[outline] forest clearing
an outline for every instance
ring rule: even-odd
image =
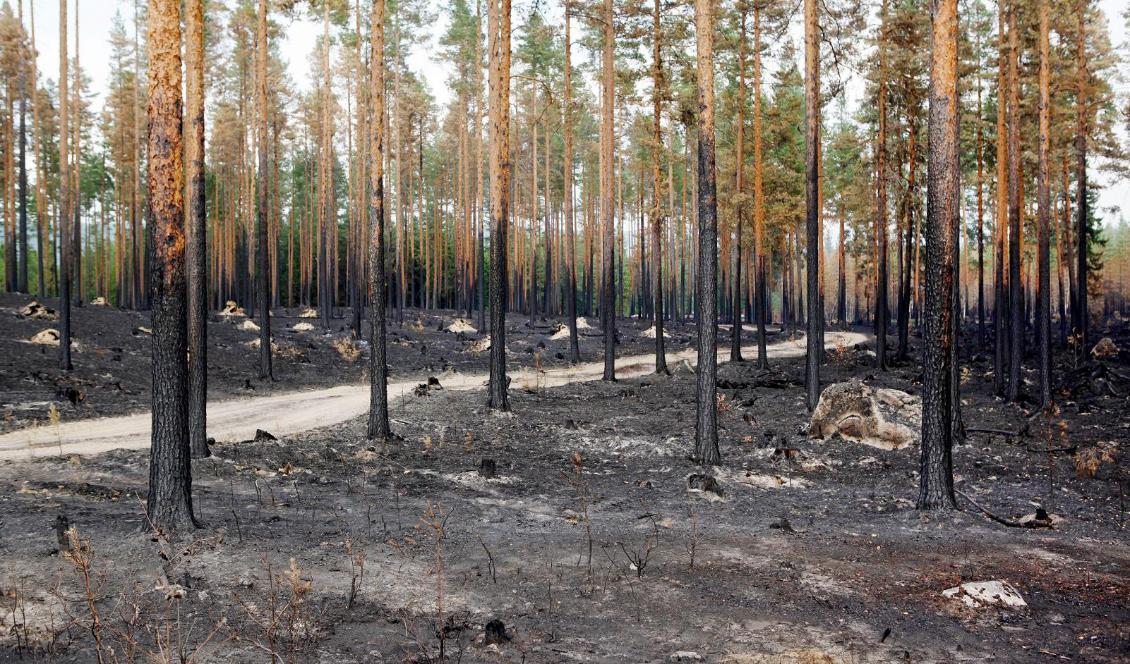
[[[690,662],[831,664],[865,662],[1124,662],[1130,659],[1130,549],[1126,447],[1130,437],[1130,229],[1123,206],[1130,195],[1130,10],[1115,0],[349,0],[0,0],[0,662]]]

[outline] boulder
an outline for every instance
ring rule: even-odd
[[[875,390],[860,381],[852,380],[828,386],[822,393],[818,404],[811,417],[808,434],[811,438],[823,439],[837,434],[843,438],[881,449],[890,450],[902,449],[915,443],[919,435],[921,416],[921,403],[918,398],[901,391],[883,388]]]
[[[93,306],[109,306],[107,301],[103,296],[98,296],[92,300],[90,304]]]
[[[58,316],[57,312],[34,300],[20,309],[18,314],[22,317],[40,320],[57,320]]]
[[[307,332],[315,330],[315,326],[307,322],[300,322],[296,324],[290,329],[296,332]]]
[[[299,313],[298,317],[303,318],[318,318],[318,312],[311,308],[305,308]]]
[[[942,592],[943,597],[954,599],[959,599],[968,606],[978,608],[994,605],[1014,609],[1025,608],[1027,604],[1018,590],[1007,581],[997,580],[964,583],[957,587],[950,588]]]
[[[1119,350],[1117,346],[1110,337],[1103,337],[1092,349],[1091,354],[1094,359],[1100,360],[1117,358],[1119,354]]]
[[[655,339],[657,334],[654,325],[643,332],[642,336],[646,338]],[[665,330],[663,333],[664,338],[670,338],[670,334]]]
[[[261,328],[253,321],[248,319],[241,322],[237,327],[242,331],[259,332]]]
[[[242,316],[246,315],[245,310],[234,301],[228,300],[223,308],[219,313],[222,316]]]
[[[462,318],[458,318],[444,329],[449,332],[459,334],[477,334],[477,329],[472,326],[469,321]]]
[[[35,334],[29,339],[30,343],[42,345],[58,346],[60,343],[60,335],[58,331],[52,328],[47,328]]]
[[[491,339],[490,335],[488,335],[474,342],[470,346],[470,350],[477,353],[489,350],[491,346]]]

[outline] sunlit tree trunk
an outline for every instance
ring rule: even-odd
[[[59,179],[60,185],[59,222],[61,273],[58,280],[59,290],[60,330],[60,366],[65,371],[72,370],[71,353],[71,304],[70,299],[71,273],[73,262],[69,224],[72,201],[72,185],[69,166],[69,104],[64,101],[59,104]],[[59,41],[60,61],[59,96],[60,100],[69,100],[69,94],[67,20],[67,0],[60,0],[60,37]]]
[[[1021,288],[1021,262],[1020,239],[1021,230],[1020,133],[1017,8],[1015,0],[1010,0],[1008,15],[1008,154],[1008,216],[1009,238],[1008,246],[1009,262],[1009,366],[1007,400],[1013,403],[1019,399],[1021,384],[1021,367],[1023,336],[1023,328],[1025,320]]]
[[[600,310],[604,340],[604,369],[602,379],[608,381],[615,380],[616,313],[615,308],[615,214],[614,199],[615,145],[614,141],[615,129],[614,119],[615,115],[614,30],[613,0],[603,0],[603,9],[601,17],[603,38],[601,83],[602,93],[602,118],[600,128],[600,205],[602,228],[602,270]]]
[[[655,338],[655,372],[661,374],[669,373],[666,362],[664,332],[663,273],[663,256],[662,243],[664,214],[661,208],[662,195],[661,170],[663,139],[661,123],[662,107],[662,97],[665,90],[662,49],[661,9],[660,0],[654,0],[652,19],[653,26],[653,68],[652,72],[653,86],[652,96],[653,118],[651,155],[652,165],[652,184],[653,206],[651,211],[652,277],[653,314]]]
[[[717,222],[713,48],[713,0],[695,0],[698,115],[698,230],[697,307],[697,361],[696,375],[697,391],[695,460],[704,465],[717,465],[721,461],[718,440],[716,391],[717,375],[717,260]]]
[[[883,0],[881,11],[880,38],[879,52],[878,111],[879,132],[877,142],[877,179],[878,203],[876,229],[878,241],[875,327],[876,345],[876,364],[881,369],[887,369],[887,355],[886,342],[889,316],[888,297],[889,268],[888,263],[888,237],[887,146],[887,58],[886,39],[887,1]]]
[[[1049,13],[1048,0],[1039,0],[1039,101],[1038,172],[1038,245],[1037,254],[1038,272],[1037,331],[1039,362],[1040,396],[1041,404],[1045,409],[1052,405],[1051,375],[1051,316],[1049,238],[1049,219],[1051,212],[1050,176],[1049,167],[1050,133],[1050,72]]]
[[[574,196],[573,185],[574,149],[571,50],[571,9],[567,4],[565,8],[564,49],[563,115],[564,149],[563,180],[563,212],[567,236],[566,259],[566,320],[569,331],[570,361],[576,363],[580,361],[579,345],[576,315],[576,250],[574,210],[573,201]]]
[[[205,149],[203,0],[188,0],[186,7],[186,63],[187,127],[188,139],[187,152],[188,202],[186,254],[187,268],[189,419],[189,439],[192,458],[200,458],[208,455],[206,438],[207,360],[207,338],[206,325],[208,309],[207,295],[206,214],[204,149]]]
[[[373,0],[371,16],[371,35],[369,101],[371,105],[371,122],[369,128],[369,176],[370,180],[368,220],[369,231],[367,252],[369,277],[368,288],[370,335],[370,405],[367,429],[369,439],[386,441],[391,435],[388,411],[386,341],[387,277],[385,259],[385,213],[384,176],[385,152],[384,139],[386,114],[384,45],[385,0]]]
[[[489,162],[491,221],[490,333],[491,337],[490,360],[490,377],[488,389],[488,408],[503,411],[509,411],[505,358],[506,320],[506,260],[510,197],[510,162],[509,125],[511,38],[511,0],[488,0],[488,36],[490,56],[489,114],[490,118],[490,148]]]
[[[753,50],[754,86],[753,119],[754,163],[753,186],[755,259],[756,281],[755,294],[757,313],[758,358],[757,365],[759,369],[768,369],[766,326],[771,315],[768,303],[768,284],[769,274],[765,236],[765,211],[763,185],[762,102],[761,21],[761,4],[754,2],[754,46]]]
[[[820,362],[822,351],[820,344],[821,333],[819,328],[822,318],[819,313],[820,301],[819,265],[820,225],[819,185],[820,135],[819,41],[816,0],[804,0],[805,54],[806,217],[807,291],[807,338],[805,383],[807,407],[811,410],[815,408],[820,396]]]
[[[183,182],[180,0],[148,0],[149,111],[147,175],[149,198],[149,221],[153,228],[153,260],[152,425],[147,514],[153,525],[164,531],[191,529],[195,524],[192,505],[188,431],[187,324]]]
[[[923,355],[923,417],[918,509],[951,509],[955,507],[952,465],[952,430],[951,351],[954,341],[954,282],[956,269],[954,245],[957,241],[960,199],[960,184],[957,80],[957,0],[931,0],[932,43],[931,55],[927,189],[926,260]]]

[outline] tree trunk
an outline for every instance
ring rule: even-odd
[[[260,333],[259,380],[273,380],[270,320],[271,293],[268,233],[268,191],[269,175],[268,152],[267,89],[267,0],[258,0],[258,18],[256,60],[257,104],[257,129],[258,173],[256,185],[257,247],[256,290],[258,301]]]
[[[711,0],[695,0],[698,115],[698,218],[697,333],[697,363],[696,374],[697,394],[695,460],[703,465],[718,465],[721,461],[718,440],[716,391],[717,373],[717,211],[716,190],[713,48],[713,5]]]
[[[1073,331],[1078,339],[1078,347],[1086,351],[1089,335],[1088,292],[1088,271],[1089,241],[1086,161],[1087,157],[1087,106],[1088,102],[1086,86],[1087,72],[1085,18],[1088,0],[1079,0],[1077,10],[1076,79],[1076,130],[1075,139],[1076,173],[1076,237],[1077,245],[1075,258],[1077,262],[1076,275],[1076,299],[1072,314],[1073,320]]]
[[[148,518],[156,528],[166,532],[191,529],[195,524],[192,502],[188,431],[187,326],[182,150],[181,45],[180,0],[148,0],[149,105],[148,110],[149,127],[147,165],[150,224],[153,228],[154,256],[151,284],[153,291],[152,434],[147,509]]]
[[[186,221],[187,231],[186,254],[187,268],[189,419],[189,439],[192,458],[200,458],[208,455],[206,427],[207,373],[207,336],[206,325],[208,309],[207,294],[206,215],[204,150],[205,146],[203,0],[188,0],[186,22],[186,90],[187,96],[189,209]]]
[[[771,315],[768,303],[768,263],[766,253],[764,217],[763,168],[762,139],[762,96],[761,27],[761,4],[754,2],[754,100],[753,104],[754,162],[753,187],[756,288],[755,298],[757,302],[758,352],[757,367],[763,370],[769,367],[767,352],[767,339],[766,326]]]
[[[70,292],[73,257],[69,227],[67,222],[70,218],[72,196],[68,149],[69,135],[69,104],[61,100],[59,107],[59,165],[60,201],[57,227],[59,232],[61,249],[60,253],[61,273],[58,280],[59,292],[60,326],[60,366],[65,371],[69,371],[73,368],[71,360],[71,311]],[[60,37],[59,41],[60,57],[59,100],[69,99],[68,89],[69,85],[67,45],[67,0],[60,0]]]
[[[953,488],[952,455],[951,351],[954,343],[953,306],[955,273],[954,246],[957,240],[960,197],[959,178],[957,70],[957,0],[931,0],[931,9],[933,46],[931,54],[926,242],[927,247],[924,320],[923,397],[922,440],[918,510],[956,508]]]
[[[887,64],[886,39],[887,0],[882,0],[879,53],[878,109],[877,184],[878,204],[876,228],[878,242],[875,327],[876,345],[876,363],[878,368],[884,371],[887,367],[886,344],[889,315],[888,306],[888,265],[887,170]]]
[[[573,111],[571,73],[571,14],[568,6],[565,7],[563,116],[564,132],[563,205],[567,236],[566,259],[566,320],[569,331],[570,361],[574,363],[580,362],[579,343],[576,316],[576,263],[573,176],[574,161],[573,130]]]
[[[1038,158],[1038,239],[1037,259],[1038,267],[1037,331],[1039,360],[1040,398],[1042,407],[1049,408],[1052,404],[1051,373],[1051,313],[1050,288],[1049,226],[1051,207],[1049,160],[1050,138],[1050,76],[1049,13],[1048,0],[1039,0],[1039,129]]]
[[[993,312],[994,334],[994,393],[1002,398],[1005,394],[1005,380],[1007,348],[1007,341],[1005,337],[1007,316],[1006,287],[1004,266],[1005,262],[1005,240],[1008,231],[1007,220],[1008,159],[1007,144],[1007,96],[1004,91],[1007,87],[1007,59],[1005,10],[1003,0],[998,5],[998,100],[996,124],[996,156],[997,178],[996,201],[997,205],[994,259],[994,291]]]
[[[1013,403],[1019,399],[1021,384],[1021,368],[1024,318],[1021,285],[1021,265],[1020,236],[1021,232],[1020,155],[1019,76],[1018,69],[1018,37],[1016,0],[1010,0],[1008,15],[1009,50],[1008,55],[1008,158],[1009,294],[1010,324],[1009,329],[1009,366],[1007,400]]]
[[[369,275],[368,288],[370,335],[370,405],[366,436],[372,440],[387,440],[391,435],[388,412],[386,342],[387,276],[385,260],[385,211],[384,178],[385,150],[384,142],[386,110],[385,87],[384,35],[385,0],[373,0],[371,19],[370,84],[371,122],[369,129],[369,170],[370,184],[369,233],[367,254]]]
[[[735,220],[735,230],[731,252],[731,313],[732,327],[730,357],[730,361],[742,361],[741,349],[742,309],[741,269],[742,253],[742,228],[744,221],[746,205],[742,196],[744,192],[744,152],[746,87],[745,68],[746,20],[747,7],[742,1],[739,8],[740,22],[738,53],[738,67],[739,81],[737,103],[737,124],[735,142],[735,192],[738,198]]]
[[[804,0],[805,38],[806,178],[807,328],[806,370],[805,375],[806,400],[809,411],[816,407],[820,393],[820,362],[822,351],[819,343],[820,339],[819,255],[820,233],[819,185],[820,141],[820,112],[819,57],[818,46],[819,42],[816,0]]]
[[[662,241],[664,216],[661,207],[662,194],[661,185],[661,167],[663,140],[661,123],[662,105],[662,98],[665,87],[662,60],[662,40],[660,0],[654,0],[652,20],[653,26],[653,89],[652,93],[653,119],[651,154],[652,166],[652,183],[653,205],[651,212],[652,264],[653,315],[655,338],[655,370],[657,374],[668,374],[665,352],[663,292],[663,260]]]
[[[604,338],[604,368],[602,380],[615,381],[616,314],[615,309],[615,213],[613,192],[615,167],[614,118],[615,101],[614,46],[614,29],[613,0],[603,0],[602,25],[603,38],[602,59],[602,117],[600,131],[600,203],[602,227],[602,270],[600,311]]]
[[[509,412],[508,394],[508,381],[505,362],[506,314],[507,242],[510,196],[509,111],[510,95],[511,27],[511,0],[488,0],[488,36],[490,56],[489,114],[490,118],[490,150],[489,161],[491,224],[490,332],[491,336],[490,361],[490,379],[488,389],[488,408]]]

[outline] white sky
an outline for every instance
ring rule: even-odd
[[[71,0],[69,36],[74,44],[76,10],[80,29],[80,64],[91,80],[92,93],[96,96],[95,106],[100,108],[102,95],[110,74],[109,51],[109,36],[114,12],[120,11],[127,25],[131,24],[134,0]],[[38,65],[41,75],[57,80],[59,68],[58,30],[59,0],[23,0],[25,21],[29,20],[30,5],[34,5],[37,45],[40,54]],[[428,83],[437,102],[443,105],[450,97],[446,85],[446,73],[442,64],[431,55],[437,51],[436,43],[448,24],[442,3],[432,1],[436,18],[427,43],[417,45],[408,62]],[[281,52],[287,60],[290,76],[301,89],[308,86],[309,56],[321,32],[321,24],[316,21],[296,20],[286,27]],[[1100,205],[1108,222],[1113,220],[1105,208],[1118,207],[1122,216],[1130,218],[1130,180],[1117,181],[1104,174],[1092,173],[1099,183],[1107,185],[1100,195]],[[1122,14],[1126,6],[1126,0],[1098,0],[1106,15],[1112,43],[1120,47],[1120,55],[1126,59],[1128,38],[1126,22]],[[552,0],[542,5],[550,15],[549,23],[560,22],[560,4]],[[1130,80],[1113,82],[1122,99],[1130,95]],[[1119,126],[1120,135],[1125,142],[1129,142],[1124,124]],[[523,3],[515,8],[515,24],[519,11],[526,10]],[[20,0],[3,0],[15,6]]]

